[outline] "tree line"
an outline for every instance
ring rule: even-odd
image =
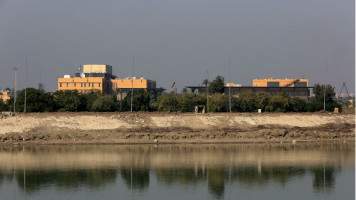
[[[160,94],[156,100],[153,93],[141,89],[133,92],[132,107],[132,111],[141,111],[150,112],[154,111],[173,112],[194,112],[195,106],[205,106],[207,111],[212,112],[229,112],[231,104],[231,112],[256,112],[259,108],[264,112],[316,112],[324,109],[324,92],[325,94],[325,109],[330,112],[337,108],[341,111],[342,105],[335,101],[335,96],[334,87],[327,85],[316,84],[313,89],[314,96],[308,101],[297,98],[293,98],[282,92],[275,95],[271,95],[264,92],[242,92],[236,97],[232,95],[230,104],[229,95],[223,94],[224,90],[224,77],[218,76],[211,82],[205,79],[202,83],[208,86],[209,95],[203,94],[197,94],[184,90],[179,94],[171,92]],[[27,88],[26,103],[26,112],[118,112],[131,111],[131,92],[127,93],[126,97],[120,101],[115,95],[104,95],[99,92],[92,91],[88,93],[80,94],[77,90],[57,91],[53,94],[44,92],[33,88]],[[19,92],[16,103],[16,112],[21,112],[24,110],[25,90]],[[0,111],[13,111],[14,99],[12,98],[5,103],[0,98]]]

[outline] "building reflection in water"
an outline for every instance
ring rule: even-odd
[[[221,199],[232,190],[231,185],[236,184],[250,188],[263,187],[276,183],[282,187],[288,184],[291,180],[307,176],[312,176],[312,185],[315,193],[330,192],[334,187],[337,174],[344,167],[354,167],[354,145],[342,144],[316,145],[308,144],[299,146],[293,145],[209,145],[194,146],[164,145],[162,147],[140,146],[80,146],[75,148],[66,146],[48,147],[27,147],[22,151],[16,147],[3,147],[0,152],[0,185],[12,182],[11,180],[15,180],[16,184],[25,194],[31,195],[49,186],[66,190],[74,190],[78,188],[89,188],[98,190],[108,185],[118,184],[121,180],[128,190],[141,192],[149,189],[152,177],[157,180],[157,184],[166,187],[174,187],[178,185],[193,186],[207,186],[210,195],[217,199]],[[272,156],[277,152],[284,152],[277,158]],[[308,158],[316,154],[317,158]],[[10,157],[13,162],[8,162]]]

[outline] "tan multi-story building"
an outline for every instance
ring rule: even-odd
[[[9,96],[9,92],[7,91],[0,91],[0,99],[2,99],[5,103],[8,99],[9,100],[12,98]]]
[[[109,65],[83,65],[82,72],[80,73],[76,73],[74,78],[69,75],[66,75],[62,78],[58,78],[58,90],[62,91],[69,90],[76,90],[80,93],[86,93],[92,91],[97,91],[102,93],[107,94],[121,93],[121,96],[131,90],[144,89],[147,91],[156,91],[156,81],[151,80],[140,77],[142,78],[131,77],[123,79],[119,79],[112,75],[112,67]]]
[[[268,78],[270,79],[253,79],[252,82],[252,86],[255,87],[308,87],[308,79],[303,78],[305,77],[294,79],[276,79],[273,77]]]

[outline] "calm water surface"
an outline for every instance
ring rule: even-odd
[[[55,146],[17,146],[0,147],[0,191],[1,199],[114,199],[241,199],[355,199],[355,147],[353,143],[331,143],[329,144],[249,144],[219,145],[131,145]]]

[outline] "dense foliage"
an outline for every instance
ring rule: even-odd
[[[43,92],[33,88],[27,88],[26,95],[26,100],[27,104],[26,109],[27,112],[81,112],[85,111],[94,112],[104,112],[127,111],[131,111],[131,92],[128,92],[124,97],[119,100],[116,95],[104,95],[98,92],[92,92],[81,94],[76,91],[58,91],[52,94]],[[342,109],[342,105],[334,100],[335,91],[329,84],[325,86],[317,84],[313,89],[314,95],[308,103],[306,100],[289,97],[286,93],[281,93],[274,95],[270,95],[264,92],[244,92],[236,96],[231,96],[231,108],[232,112],[256,112],[259,108],[264,112],[317,112],[324,109],[324,90],[325,92],[326,111],[332,111],[336,108]],[[223,78],[219,76],[209,84],[207,79],[203,83],[208,84],[210,92],[208,98],[209,105],[207,105],[207,94],[198,94],[187,92],[185,89],[182,93],[178,94],[172,92],[159,95],[157,100],[153,94],[143,90],[133,91],[132,106],[133,111],[146,111],[181,112],[194,112],[195,106],[204,107],[209,112],[229,112],[229,96],[222,93],[221,86],[223,82]],[[16,112],[24,112],[25,91],[23,90],[18,92],[18,97],[16,103]],[[6,111],[13,110],[14,99],[10,99],[5,103],[0,98],[0,111]]]

